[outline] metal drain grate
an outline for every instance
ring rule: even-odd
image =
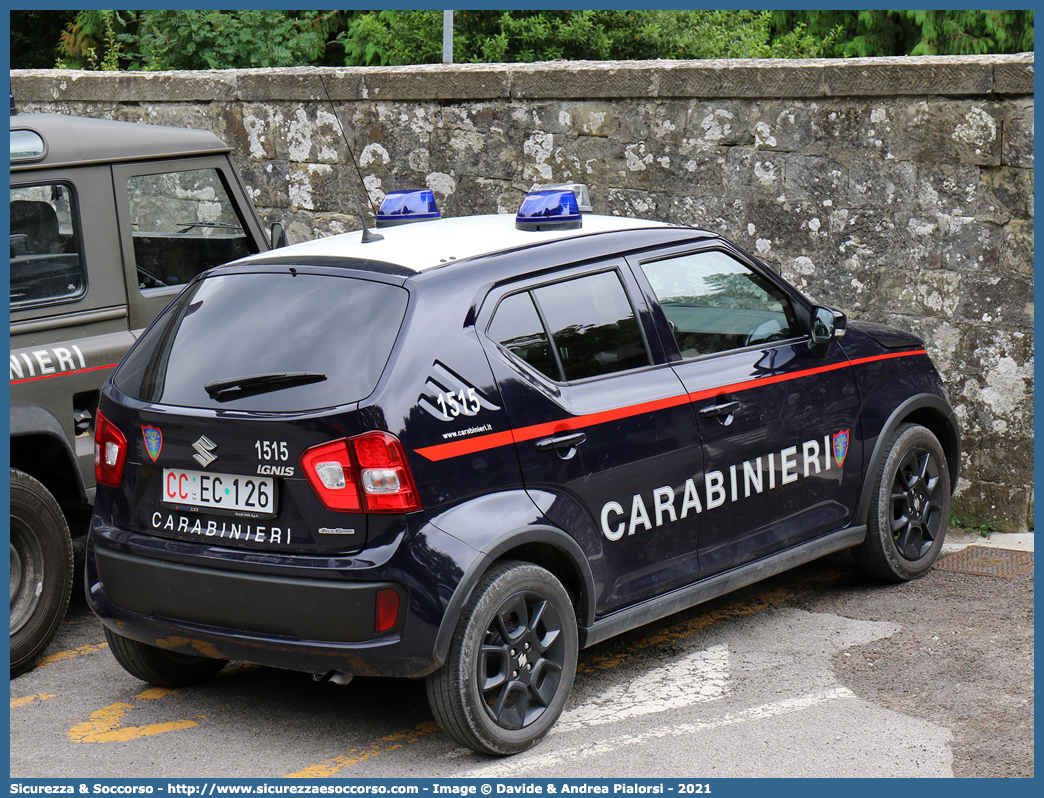
[[[966,574],[994,576],[1002,578],[1011,578],[1033,568],[1033,552],[1019,551],[972,545],[940,559],[935,565],[937,569]]]

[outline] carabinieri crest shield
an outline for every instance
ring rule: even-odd
[[[147,451],[152,460],[156,461],[162,448],[162,434],[160,429],[149,426],[143,426],[142,429]]]
[[[843,430],[833,435],[833,452],[835,461],[839,467],[842,465],[846,457],[849,445],[850,434],[850,430]]]

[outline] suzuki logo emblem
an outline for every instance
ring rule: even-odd
[[[198,462],[205,468],[217,459],[211,452],[218,446],[205,436],[201,436],[193,445],[193,449],[197,452],[193,457]]]

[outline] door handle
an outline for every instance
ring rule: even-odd
[[[537,450],[541,452],[559,451],[565,449],[573,449],[586,441],[586,432],[579,431],[567,434],[555,435],[551,437],[538,440],[535,445]]]
[[[732,401],[721,404],[704,407],[698,411],[700,418],[707,419],[720,418],[728,418],[734,415],[740,409],[741,405],[739,401]],[[726,420],[725,423],[730,423]]]

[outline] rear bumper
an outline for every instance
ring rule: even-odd
[[[380,589],[393,589],[399,594],[401,608],[408,605],[407,591],[395,582],[334,582],[242,573],[162,562],[97,547],[93,553],[100,584],[112,604],[139,615],[174,618],[198,624],[209,624],[220,619],[220,625],[246,632],[334,643],[361,643],[375,640],[376,593]],[[402,629],[406,615],[401,612],[397,623],[380,637],[390,637]]]
[[[464,572],[455,558],[476,555],[472,549],[457,551],[463,544],[427,525],[414,534],[405,529],[388,547],[366,560],[355,557],[316,559],[218,548],[145,536],[110,526],[96,507],[86,553],[86,589],[89,606],[107,627],[120,635],[169,650],[313,673],[336,670],[357,675],[417,678],[429,674],[442,664],[436,652],[436,638],[447,600]],[[376,592],[392,588],[400,597],[399,617],[390,630],[378,636],[374,631]],[[418,550],[427,561],[421,565],[414,556]]]

